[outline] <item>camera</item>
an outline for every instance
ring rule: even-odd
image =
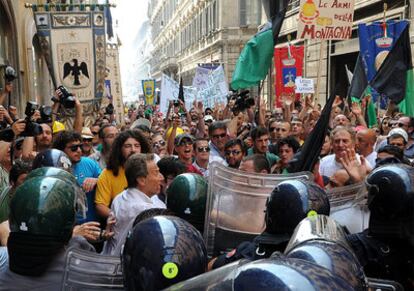
[[[29,136],[34,136],[38,135],[42,133],[42,127],[37,123],[32,121],[31,119],[35,112],[35,111],[39,109],[39,105],[35,102],[28,101],[26,106],[25,113],[26,117],[25,120],[26,126],[24,131],[21,135],[26,137]]]
[[[14,68],[10,66],[7,66],[6,65],[4,75],[5,73],[5,79],[6,83],[9,83],[13,81],[17,78],[17,74]]]
[[[248,90],[244,90],[239,93],[234,93],[230,96],[230,100],[234,100],[235,101],[234,105],[232,109],[233,113],[236,113],[244,111],[249,108],[255,105],[255,103],[254,98],[250,97],[250,91]]]
[[[42,105],[39,109],[41,115],[41,119],[37,121],[40,123],[51,123],[52,121],[52,108],[49,106]]]
[[[114,107],[112,103],[110,103],[110,105],[109,103],[105,109],[105,113],[106,115],[110,115],[114,114]]]
[[[59,86],[58,89],[61,93],[60,95],[60,99],[53,97],[51,98],[53,102],[58,102],[62,104],[62,106],[68,109],[71,109],[75,107],[75,97],[70,93],[68,91],[64,86]]]

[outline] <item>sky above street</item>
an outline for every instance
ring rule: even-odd
[[[114,30],[118,35],[122,44],[120,51],[120,63],[123,94],[127,99],[136,99],[137,96],[130,96],[135,95],[136,90],[135,86],[141,86],[140,80],[149,77],[147,76],[139,76],[135,73],[131,74],[131,72],[134,72],[140,64],[140,60],[136,58],[141,54],[140,49],[137,45],[135,40],[138,32],[146,20],[148,20],[147,13],[148,0],[118,0],[113,2],[118,6],[112,10]]]

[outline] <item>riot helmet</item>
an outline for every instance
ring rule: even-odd
[[[182,218],[190,223],[203,234],[207,197],[207,183],[203,177],[199,175],[191,173],[186,173],[177,176],[168,188],[166,202],[167,208],[173,211],[177,216]]]
[[[356,290],[365,290],[367,285],[362,267],[346,240],[346,236],[340,224],[329,217],[324,215],[319,215],[306,218],[299,223],[285,251],[286,257],[308,261],[328,269],[331,273],[343,279],[351,285]]]
[[[66,242],[70,239],[75,221],[76,207],[76,191],[73,185],[64,180],[53,177],[36,177],[27,180],[17,188],[10,205],[9,223],[11,232],[30,234],[36,236],[45,236],[54,238],[54,239]]]
[[[390,164],[375,169],[370,173],[366,179],[366,183],[368,191],[368,207],[370,211],[369,230],[370,234],[381,237],[386,237],[396,239],[410,239],[414,244],[414,168],[404,164]]]
[[[54,177],[65,181],[70,184],[74,188],[76,192],[76,196],[77,214],[78,219],[82,219],[86,218],[87,205],[87,201],[86,194],[78,184],[76,178],[72,174],[65,170],[61,168],[51,167],[42,167],[31,171],[27,176],[25,180],[27,181],[30,179],[37,177]]]
[[[312,182],[303,180],[288,180],[280,183],[275,187],[267,201],[266,206],[266,214],[265,218],[266,222],[266,232],[272,234],[292,234],[295,228],[299,223],[303,219],[309,215],[321,214],[328,215],[330,214],[330,206],[328,197],[323,188]]]
[[[122,258],[123,273],[126,290],[158,290],[163,289],[171,285],[198,275],[205,272],[207,267],[207,252],[202,238],[199,232],[190,224],[181,218],[170,216],[156,216],[151,218],[144,220],[135,225],[128,235],[124,247],[121,258]]]
[[[293,290],[297,291],[320,290],[355,290],[346,281],[332,273],[327,269],[313,263],[307,261],[296,259],[279,257],[255,261],[241,266],[236,272],[233,284],[233,290],[254,290],[258,291],[265,290]]]
[[[68,171],[71,171],[72,162],[71,164],[70,160],[66,154],[62,151],[55,149],[49,149],[42,152],[38,153],[33,161],[32,168],[33,170],[42,167],[54,167],[61,168]]]

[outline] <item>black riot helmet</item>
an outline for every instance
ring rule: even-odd
[[[45,167],[55,167],[65,169],[63,170],[71,171],[71,167],[72,163],[71,164],[70,160],[66,154],[62,151],[55,149],[49,149],[44,151],[37,154],[33,162],[32,167],[33,170],[38,168]]]
[[[272,234],[292,234],[295,228],[301,220],[310,215],[322,214],[326,215],[330,215],[330,206],[328,197],[323,188],[312,182],[301,180],[288,180],[280,183],[275,187],[267,201],[266,206],[266,232]]]
[[[398,239],[409,239],[414,243],[414,169],[410,166],[402,164],[392,164],[383,166],[376,169],[371,172],[366,179],[368,191],[368,206],[370,211],[369,230],[370,234],[380,237]]]
[[[272,257],[269,259],[259,260],[241,266],[236,272],[233,284],[233,290],[253,290],[257,291],[268,290],[293,290],[297,291],[320,290],[354,290],[351,285],[340,277],[337,276],[325,268],[307,261],[297,259],[278,257]]]
[[[203,177],[199,175],[190,173],[186,173],[177,176],[168,188],[166,202],[167,208],[171,210],[179,217],[183,218],[194,226],[198,230],[203,234],[207,197],[207,183]]]
[[[128,235],[124,247],[122,255],[122,261],[124,280],[126,290],[145,290],[147,291],[163,289],[171,285],[198,275],[204,273],[207,267],[207,251],[200,233],[190,224],[181,218],[170,216],[155,216],[155,217],[144,220],[135,225]]]

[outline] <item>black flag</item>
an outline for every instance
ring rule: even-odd
[[[279,36],[280,30],[284,19],[288,4],[289,4],[290,0],[262,0],[262,4],[264,8],[267,18],[271,21],[272,25],[272,29],[274,41],[274,45],[276,45],[278,36]]]
[[[289,163],[288,170],[289,173],[292,173],[304,171],[308,171],[312,172],[315,165],[319,158],[320,153],[328,130],[331,110],[335,99],[335,95],[334,90],[324,107],[319,119],[314,128],[306,140],[301,149],[294,157]]]
[[[184,99],[184,91],[182,78],[181,76],[180,81],[179,90],[178,99],[182,101],[183,103],[185,102]]]
[[[362,95],[366,89],[368,85],[368,83],[363,63],[362,62],[362,58],[361,54],[359,54],[355,67],[352,80],[348,91],[348,97],[354,97],[360,99]]]

